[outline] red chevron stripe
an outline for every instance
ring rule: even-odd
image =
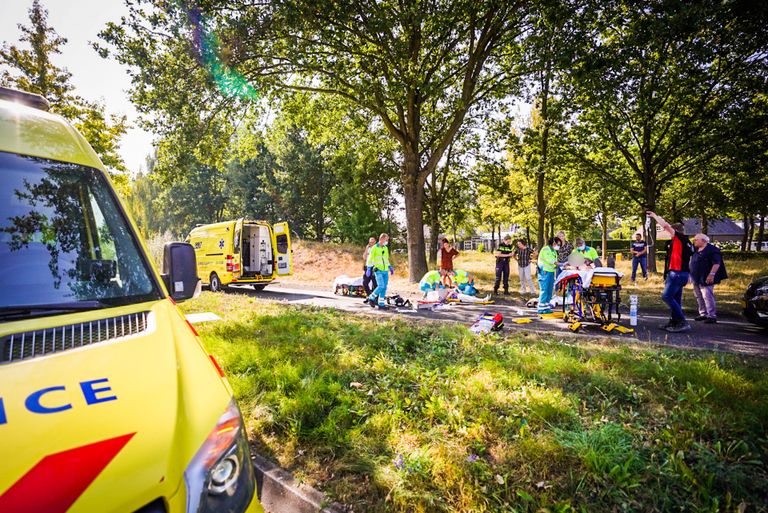
[[[46,513],[65,513],[78,498],[136,433],[132,433],[105,440],[46,456],[0,496],[0,512]]]

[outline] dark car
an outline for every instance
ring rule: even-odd
[[[744,315],[752,322],[759,325],[768,326],[768,276],[764,276],[754,280],[748,287],[744,297]]]

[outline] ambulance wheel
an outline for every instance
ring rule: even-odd
[[[223,288],[220,279],[216,273],[214,272],[215,273],[211,273],[209,283],[210,288],[211,292],[218,292],[222,290]]]
[[[263,291],[267,285],[268,284],[254,284],[252,285],[255,291]]]

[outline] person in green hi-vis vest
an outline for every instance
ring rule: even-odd
[[[548,240],[547,245],[542,248],[538,257],[538,280],[540,289],[540,293],[538,305],[538,314],[552,313],[551,304],[550,304],[553,293],[554,283],[558,260],[558,252],[561,242],[558,237],[553,237]]]
[[[375,275],[377,286],[370,295],[367,300],[371,307],[378,307],[385,310],[387,309],[385,302],[389,276],[394,274],[394,269],[389,260],[389,252],[388,247],[389,237],[387,233],[382,233],[379,237],[378,241],[370,250],[366,264],[367,265],[366,276]]]

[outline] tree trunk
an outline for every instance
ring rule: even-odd
[[[763,211],[760,216],[760,226],[758,231],[756,251],[762,251],[762,244],[764,240],[765,232],[765,225],[766,215]]]
[[[742,215],[743,225],[743,230],[744,232],[742,237],[741,250],[743,252],[747,251],[748,246],[749,228],[749,218],[746,213]]]
[[[418,161],[414,158],[405,158],[403,174],[404,198],[406,212],[406,223],[409,269],[409,280],[415,284],[427,271],[427,264],[425,252],[423,215],[424,190],[422,185],[418,183]]]
[[[701,223],[701,229],[703,234],[708,234],[708,227],[709,229],[708,222],[709,220],[707,215],[706,212],[702,212]]]
[[[655,181],[647,178],[644,182],[643,198],[644,202],[643,209],[641,216],[646,233],[647,253],[647,264],[648,272],[657,273],[656,252],[656,222],[652,217],[647,230],[645,228],[647,220],[645,210],[655,211],[656,207],[656,203],[657,193]],[[650,176],[650,173],[646,173],[646,176]]]
[[[602,231],[601,229],[602,243],[602,263],[606,266],[607,258],[607,245],[608,227],[607,216],[604,210],[601,217],[601,225]]]
[[[747,248],[748,248],[747,251],[751,251],[752,244],[754,240],[754,235],[755,225],[756,223],[754,218],[751,214],[749,217],[750,228],[749,231],[749,236]]]
[[[428,260],[431,266],[434,267],[438,265],[437,258],[438,241],[440,229],[437,209],[435,203],[437,202],[433,200],[430,206],[430,230],[429,251]]]
[[[537,176],[537,206],[538,224],[537,243],[540,248],[544,246],[546,236],[545,225],[546,205],[544,195],[544,184],[545,176],[540,170]]]

